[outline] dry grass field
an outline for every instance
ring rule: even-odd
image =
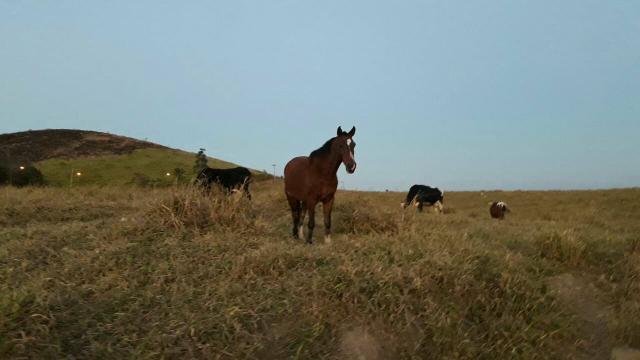
[[[191,358],[230,359],[608,359],[614,349],[640,346],[640,189],[558,192],[447,192],[445,196],[445,215],[400,209],[403,193],[338,192],[335,203],[333,244],[322,244],[322,222],[318,213],[314,247],[290,238],[290,216],[280,183],[264,182],[254,185],[254,202],[214,194],[207,198],[188,188],[141,189],[132,187],[108,187],[0,189],[0,358],[59,359]],[[491,200],[505,200],[513,210],[504,221],[489,219],[487,203]]]

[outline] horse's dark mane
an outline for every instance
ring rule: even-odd
[[[311,158],[315,158],[323,156],[330,153],[331,149],[331,146],[333,142],[336,138],[331,138],[323,145],[319,148],[311,152],[309,156]]]

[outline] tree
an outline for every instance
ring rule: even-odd
[[[19,187],[30,186],[41,186],[45,183],[43,174],[35,167],[31,165],[27,165],[22,169],[11,169],[11,179],[12,185]]]
[[[0,185],[8,184],[10,180],[9,171],[9,167],[4,164],[1,164],[0,162]]]
[[[196,155],[196,160],[194,166],[194,173],[199,174],[203,169],[207,168],[207,158],[205,152],[206,151],[204,148],[200,148],[198,153]]]

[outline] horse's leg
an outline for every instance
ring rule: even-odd
[[[308,244],[312,244],[313,242],[312,238],[313,234],[313,230],[315,226],[315,207],[316,203],[314,202],[307,202],[306,205],[307,211],[309,216],[308,225],[307,242]]]
[[[334,200],[334,196],[329,199],[324,201],[323,204],[324,223],[325,227],[325,243],[330,245],[331,241],[331,217],[332,207]]]
[[[304,239],[304,233],[303,229],[305,217],[307,210],[307,203],[303,201],[302,200],[301,205],[300,218],[298,224],[298,236],[300,239]]]
[[[299,239],[299,230],[301,227],[300,223],[301,211],[301,204],[298,200],[291,197],[287,197],[290,207],[291,207],[293,223],[292,234],[295,239]]]

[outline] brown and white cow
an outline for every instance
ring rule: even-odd
[[[502,201],[498,201],[496,202],[494,201],[489,203],[490,207],[490,214],[492,218],[499,219],[504,219],[505,214],[511,210],[508,208],[506,203]]]

